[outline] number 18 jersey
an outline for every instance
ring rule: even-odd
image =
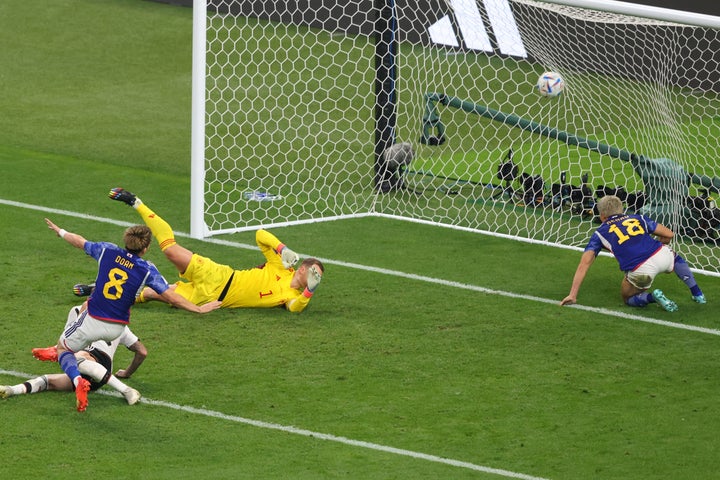
[[[651,235],[657,227],[657,222],[645,216],[634,214],[622,214],[612,216],[605,221],[592,235],[584,251],[594,251],[596,255],[604,248],[614,255],[619,264],[620,270],[625,271],[632,271],[638,267],[657,252],[664,245]]]

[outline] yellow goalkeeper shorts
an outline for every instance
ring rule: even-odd
[[[211,301],[217,300],[227,282],[230,278],[234,271],[230,266],[218,264],[209,258],[194,254],[185,272],[179,276],[189,281],[187,282],[178,282],[175,292],[197,305],[202,305]]]

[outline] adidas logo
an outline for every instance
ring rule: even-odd
[[[499,53],[511,56],[526,58],[527,54],[513,15],[507,0],[481,0],[486,11]],[[460,37],[468,49],[490,52],[495,51],[490,38],[490,32],[485,25],[476,0],[448,0],[449,5],[453,11],[453,15],[458,29]],[[453,47],[461,47],[460,42],[449,13],[427,28],[432,43]]]

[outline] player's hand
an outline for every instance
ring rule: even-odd
[[[284,269],[288,269],[294,266],[299,260],[298,254],[293,251],[285,246],[281,252],[281,258]]]
[[[118,378],[128,379],[131,378],[131,375],[128,375],[124,369],[121,369],[116,372],[115,376]]]
[[[47,218],[44,219],[48,227],[48,228],[52,230],[57,234],[59,234],[60,228],[50,220]]]
[[[314,292],[314,291],[318,286],[321,282],[322,276],[318,269],[317,265],[312,265],[307,271],[307,276],[306,280],[307,284],[307,288],[310,292]]]
[[[207,313],[209,312],[220,308],[223,302],[219,300],[215,300],[207,303],[199,307],[200,308],[199,313]]]
[[[576,297],[572,296],[568,296],[564,298],[560,303],[561,306],[566,305],[571,305],[575,304],[577,300]]]

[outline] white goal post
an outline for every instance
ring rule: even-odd
[[[376,0],[263,2],[259,0],[194,0],[191,236],[198,238],[258,228],[367,216],[384,216],[580,250],[596,225],[595,200],[611,192],[620,195],[629,210],[644,213],[673,228],[679,234],[673,245],[697,271],[720,276],[720,212],[714,200],[720,195],[720,17],[607,0]],[[559,72],[566,86],[559,98],[541,97],[534,88],[539,75],[547,71]]]

